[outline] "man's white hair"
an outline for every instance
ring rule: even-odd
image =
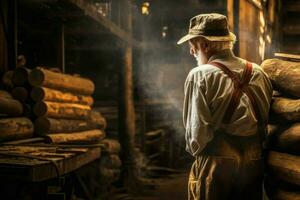
[[[206,39],[203,37],[198,37],[194,39],[191,42],[194,44],[199,42],[200,43],[204,43],[204,42],[209,46],[207,47],[209,51],[215,52],[227,49],[231,49],[232,51],[235,42],[237,41],[233,40],[235,41],[210,41]]]

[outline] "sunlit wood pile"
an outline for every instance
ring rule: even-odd
[[[268,180],[266,183],[269,196],[273,199],[287,200],[300,198],[300,118],[300,62],[294,62],[275,59],[268,59],[263,62],[262,66],[264,70],[269,76],[275,91],[273,94],[273,98],[271,106],[270,123],[268,126],[268,147],[270,150],[267,156],[267,164]]]

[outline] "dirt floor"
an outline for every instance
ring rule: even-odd
[[[186,174],[179,174],[170,176],[172,177],[167,178],[163,178],[155,180],[156,186],[156,188],[152,190],[151,194],[149,194],[146,196],[141,197],[137,197],[137,199],[142,200],[183,200],[187,199],[187,189],[188,177],[188,173],[184,173]]]
[[[188,174],[187,172],[185,173],[178,173],[158,178],[152,179],[151,180],[151,187],[148,186],[143,192],[137,191],[134,192],[139,194],[119,193],[114,195],[113,200],[183,200],[187,199],[187,188],[188,178]]]

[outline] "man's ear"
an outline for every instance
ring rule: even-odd
[[[209,46],[207,42],[204,42],[203,44],[204,48],[204,52],[208,53],[209,49]]]
[[[204,42],[200,42],[202,43],[199,43],[199,50],[201,47],[201,51],[207,53],[208,51],[208,43]]]

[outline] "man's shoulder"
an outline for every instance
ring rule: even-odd
[[[194,68],[190,71],[187,77],[187,80],[194,81],[198,81],[203,79],[204,77],[209,75],[217,71],[221,71],[218,68],[212,65],[208,64],[203,64],[205,65],[201,65]]]

